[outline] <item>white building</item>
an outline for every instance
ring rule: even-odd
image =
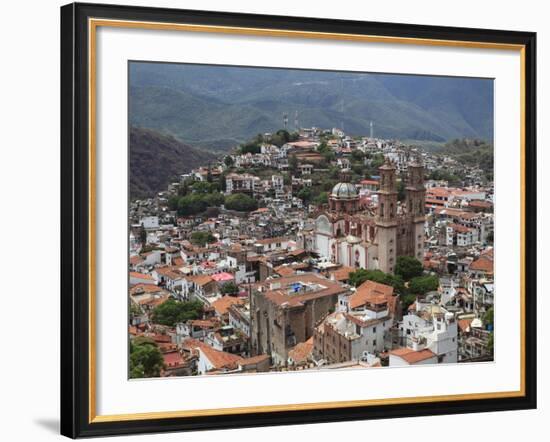
[[[227,175],[226,180],[226,194],[239,193],[243,193],[251,195],[255,194],[260,185],[260,178],[256,176],[248,174],[233,174],[235,173]]]
[[[479,232],[476,228],[468,227],[456,224],[449,224],[446,228],[446,245],[450,246],[457,245],[455,246],[467,247],[472,245],[479,241]]]
[[[282,175],[272,175],[271,180],[271,186],[272,188],[275,192],[276,197],[280,197],[284,192],[284,180]]]
[[[329,315],[315,331],[314,338],[314,352],[316,357],[331,362],[340,362],[352,360],[358,361],[366,358],[368,354],[377,354],[383,351],[391,345],[389,331],[393,324],[393,317],[389,310],[387,299],[383,298],[374,298],[367,302],[364,309],[360,311],[337,311]]]
[[[146,229],[155,229],[159,228],[160,225],[158,216],[145,216],[147,217],[142,217],[138,223]]]
[[[399,335],[402,345],[415,351],[428,349],[436,355],[438,363],[456,363],[458,360],[458,355],[457,322],[454,315],[438,305],[428,304],[428,305],[417,302],[417,310],[404,316],[399,325]]]

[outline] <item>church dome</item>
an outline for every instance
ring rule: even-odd
[[[357,191],[354,185],[346,182],[342,182],[335,185],[332,190],[331,196],[335,197],[344,198],[351,198],[357,196]]]

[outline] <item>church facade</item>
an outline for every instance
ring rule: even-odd
[[[345,180],[334,187],[329,197],[328,209],[318,213],[315,219],[315,227],[307,243],[309,249],[335,263],[356,268],[379,269],[388,273],[393,273],[397,256],[412,256],[422,261],[424,252],[425,196],[423,165],[415,161],[408,165],[405,192],[405,200],[398,204],[398,195],[395,165],[388,160],[379,168],[380,176],[380,184],[377,208],[361,208],[359,195],[355,186]]]

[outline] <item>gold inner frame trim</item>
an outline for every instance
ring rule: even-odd
[[[520,44],[505,44],[499,43],[367,35],[240,27],[133,21],[89,18],[88,22],[89,50],[88,58],[89,114],[89,268],[89,408],[88,416],[90,423],[176,418],[290,411],[319,410],[323,409],[423,403],[432,402],[509,398],[525,396],[525,308],[525,148],[526,123],[525,118],[526,99],[525,70],[525,46]],[[96,415],[96,286],[95,282],[96,266],[96,98],[96,31],[99,26],[106,27],[143,29],[260,36],[315,39],[426,46],[433,46],[518,51],[520,55],[520,192],[521,196],[520,257],[520,371],[520,389],[516,391],[478,393],[345,401],[225,408],[101,415]]]

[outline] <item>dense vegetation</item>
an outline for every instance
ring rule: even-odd
[[[359,269],[355,271],[350,273],[350,284],[356,287],[358,287],[366,281],[369,280],[380,283],[392,286],[398,292],[404,292],[404,284],[402,278],[399,276],[385,273],[380,270],[373,270]]]
[[[200,318],[204,307],[200,301],[194,301],[182,302],[171,299],[169,300],[158,306],[153,311],[151,317],[152,321],[157,324],[174,327],[178,323]]]
[[[234,295],[238,294],[239,290],[239,289],[238,285],[233,281],[231,281],[226,283],[221,286],[220,290],[222,294]]]
[[[245,194],[240,194],[238,193],[229,195],[225,200],[225,209],[232,210],[244,212],[251,211],[257,209],[258,205],[257,201],[253,198]]]
[[[133,127],[130,130],[130,153],[129,157],[130,167],[130,192],[132,198],[141,198],[150,197],[159,192],[165,190],[170,182],[178,178],[179,174],[186,173],[199,166],[207,164],[215,159],[214,155],[206,151],[193,148],[169,136],[163,135],[152,130]]]
[[[206,212],[208,208],[214,208],[219,207],[225,203],[225,196],[220,192],[218,183],[200,182],[182,183],[179,188],[177,195],[170,197],[168,201],[168,206],[170,210],[176,210],[179,216],[188,216],[200,214]]]
[[[215,242],[216,238],[212,233],[208,232],[198,231],[196,231],[191,233],[190,239],[191,243],[204,247],[206,244]]]
[[[407,281],[414,277],[421,276],[423,272],[423,267],[421,262],[417,259],[413,257],[407,256],[399,256],[396,261],[396,264],[394,273],[402,278],[402,279]]]
[[[356,287],[358,287],[366,281],[370,280],[394,287],[395,293],[400,295],[401,304],[404,310],[415,301],[419,295],[423,295],[430,291],[437,290],[439,286],[439,280],[437,276],[433,275],[423,275],[422,263],[413,257],[398,257],[394,274],[385,273],[380,270],[371,270],[359,269],[350,273],[350,284]]]
[[[423,295],[428,292],[437,290],[439,286],[439,280],[437,276],[433,275],[428,275],[424,276],[418,276],[411,279],[409,283],[409,290],[412,294],[417,295]]]
[[[482,140],[476,139],[455,139],[443,145],[445,146],[439,152],[451,156],[461,163],[470,166],[476,166],[485,171],[486,177],[491,180],[493,179],[494,163],[494,150],[493,145]]]
[[[162,369],[164,368],[164,360],[162,354],[154,341],[147,338],[138,337],[131,341],[130,342],[130,361],[129,372],[130,378],[142,378],[159,377]]]

